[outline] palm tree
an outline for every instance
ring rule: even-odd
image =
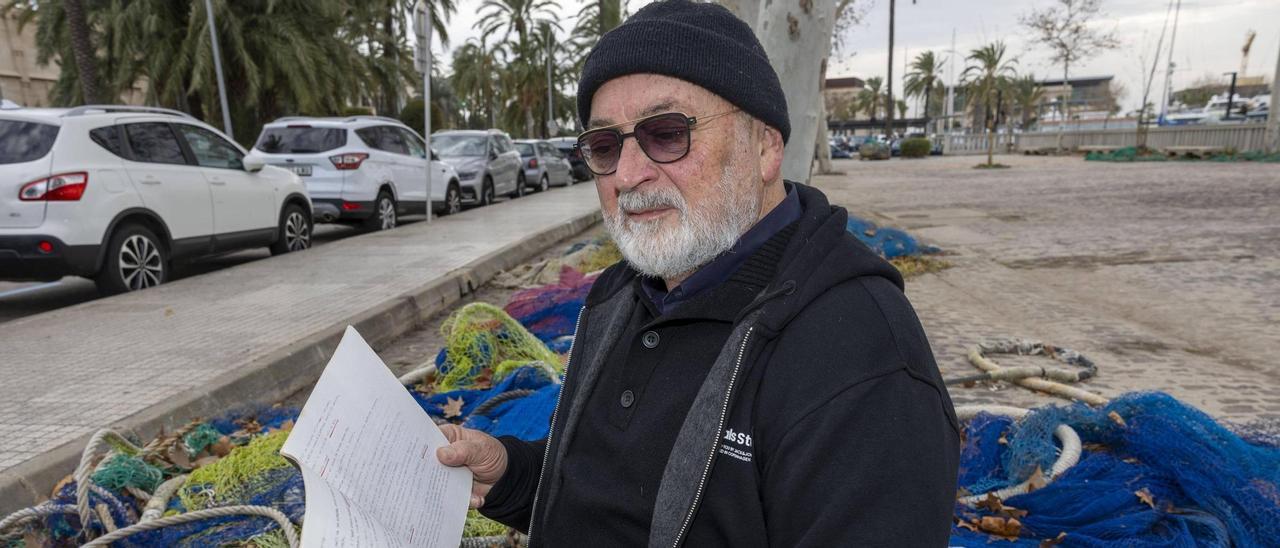
[[[925,127],[928,129],[931,115],[931,100],[934,94],[935,86],[941,87],[943,66],[946,61],[936,57],[933,51],[929,50],[918,54],[911,64],[911,70],[907,73],[904,85],[904,93],[909,97],[923,97],[924,103],[924,113]]]
[[[871,77],[866,80],[864,87],[858,94],[858,103],[863,111],[867,113],[871,121],[875,121],[878,114],[882,111],[884,96],[882,91],[884,80],[880,77]]]
[[[972,50],[966,60],[972,63],[963,71],[962,78],[970,89],[968,94],[971,105],[976,102],[988,113],[986,127],[988,146],[987,167],[994,166],[993,157],[995,136],[994,131],[997,109],[992,108],[993,100],[1007,80],[1016,76],[1016,59],[1005,59],[1007,49],[1003,41],[997,41],[977,49]]]
[[[454,52],[450,82],[456,94],[465,106],[469,116],[469,126],[496,127],[496,106],[498,102],[499,85],[498,78],[501,65],[500,47],[488,45],[483,37],[477,41],[474,37]]]
[[[500,77],[505,97],[510,100],[503,118],[508,130],[520,126],[519,120],[523,119],[523,134],[531,137],[534,133],[534,112],[545,105],[546,87],[543,59],[545,54],[540,52],[545,36],[539,29],[560,28],[555,13],[558,6],[555,0],[485,0],[481,7],[482,17],[474,26],[487,36],[501,36],[501,48],[505,52],[507,61]]]
[[[905,120],[907,112],[909,107],[906,101],[901,99],[894,101],[898,111],[899,118]]]
[[[1037,119],[1044,97],[1043,89],[1032,74],[1010,80],[1009,91],[1012,107],[1018,114],[1019,128],[1025,132]]]

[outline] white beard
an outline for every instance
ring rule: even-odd
[[[670,279],[690,274],[730,249],[757,220],[760,212],[760,197],[757,189],[748,188],[749,170],[728,165],[715,185],[713,195],[722,198],[710,201],[703,208],[692,208],[674,187],[667,186],[626,192],[618,195],[617,210],[604,212],[603,219],[607,230],[630,265],[643,275],[664,279]],[[666,229],[661,218],[647,221],[633,221],[623,212],[638,212],[664,207],[672,208],[678,216],[678,226]]]

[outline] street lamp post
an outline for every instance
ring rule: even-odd
[[[1236,93],[1237,80],[1238,72],[1230,72],[1228,73],[1222,73],[1225,75],[1230,74],[1232,78],[1228,93],[1226,110],[1223,116],[1223,121],[1229,121],[1234,104],[1234,97]]]
[[[231,119],[228,106],[228,102],[225,83],[220,55],[220,50],[216,30],[215,17],[213,11],[212,0],[204,0],[205,4],[211,41],[212,51],[224,125],[224,130],[229,137],[234,138]]]
[[[433,153],[431,145],[431,98],[430,77],[432,65],[432,60],[430,48],[432,31],[431,18],[431,12],[426,0],[422,0],[415,6],[415,20],[417,44],[415,50],[417,65],[423,76],[424,139],[425,143],[426,167],[426,188],[425,207],[428,225],[432,220],[433,166]],[[445,207],[448,208],[448,194],[446,190]]]

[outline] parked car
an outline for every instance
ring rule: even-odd
[[[520,157],[508,135],[500,130],[485,130],[450,130],[433,133],[432,138],[433,147],[444,161],[455,168],[461,183],[461,197],[464,202],[481,205],[492,204],[497,193],[513,197],[523,196],[525,188],[525,175]]]
[[[551,186],[569,186],[575,183],[570,162],[566,156],[548,142],[543,140],[517,140],[514,145],[521,156],[526,181],[532,181],[533,188],[538,191],[545,191]]]
[[[830,157],[833,159],[850,159],[851,155],[847,151],[842,148],[838,146],[832,145],[830,148]]]
[[[305,182],[315,207],[315,218],[320,221],[362,225],[368,229],[384,230],[396,227],[402,214],[426,213],[427,193],[425,143],[417,133],[397,120],[372,115],[329,118],[307,117],[287,117],[276,120],[263,127],[252,152],[268,164],[291,170]],[[458,175],[450,165],[433,157],[432,209],[442,215],[461,211],[461,189]]]
[[[593,175],[583,160],[580,152],[576,147],[577,139],[572,137],[559,137],[548,140],[552,145],[566,155],[570,162],[575,181],[586,181],[592,179]]]
[[[9,109],[0,111],[0,280],[55,280],[69,274],[93,279],[105,294],[145,289],[168,281],[175,261],[253,247],[269,247],[273,254],[304,250],[312,243],[312,205],[305,186],[294,173],[265,165],[214,128],[180,112],[157,108],[112,106],[88,106],[69,109]]]

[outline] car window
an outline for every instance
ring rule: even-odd
[[[54,125],[31,122],[11,120],[0,120],[0,164],[22,163],[36,160],[48,154],[52,147],[60,128]]]
[[[141,162],[172,164],[187,164],[178,140],[167,123],[151,122],[129,124],[125,125],[127,137],[134,159]]]
[[[410,151],[406,136],[400,132],[398,128],[390,126],[379,126],[379,136],[382,146],[382,150],[403,155],[409,155]]]
[[[255,146],[260,151],[271,154],[300,154],[326,152],[346,145],[347,139],[347,130],[342,128],[329,128],[313,127],[306,125],[288,125],[290,126],[264,128]]]
[[[485,154],[486,140],[482,136],[459,134],[437,134],[432,136],[432,147],[443,157],[483,156]]]
[[[357,135],[368,147],[379,150],[384,150],[382,143],[381,133],[377,126],[375,126],[354,130]]]
[[[398,132],[403,138],[412,156],[419,158],[425,158],[426,156],[424,143],[415,133],[408,129],[404,128],[391,128]]]
[[[119,157],[125,157],[120,127],[113,125],[94,129],[90,131],[90,137],[95,143]]]
[[[503,145],[503,152],[514,150],[514,146],[512,140],[504,135],[499,137]]]
[[[534,156],[535,152],[533,144],[527,143],[515,143],[516,150],[519,152],[522,157],[529,157]]]
[[[205,167],[227,169],[243,170],[243,155],[238,149],[216,134],[203,128],[184,124],[177,124],[176,126],[187,142],[196,158],[198,165]]]

